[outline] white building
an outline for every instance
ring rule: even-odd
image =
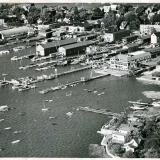
[[[111,7],[109,6],[104,6],[103,8],[105,13],[108,13],[110,11]]]
[[[141,35],[151,35],[152,31],[155,30],[156,32],[160,32],[160,25],[140,25],[140,29]]]
[[[66,30],[69,32],[81,32],[85,31],[85,27],[79,26],[66,26]]]
[[[122,133],[121,133],[117,131],[118,132],[114,132],[112,135],[112,141],[118,143],[124,143],[125,142],[125,138],[126,134]]]
[[[155,32],[157,33],[153,33],[151,36],[151,43],[154,44],[159,43],[160,36],[160,32]]]

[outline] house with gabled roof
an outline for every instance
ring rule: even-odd
[[[117,132],[119,131],[115,132],[112,134],[112,142],[119,143],[124,143],[125,142],[125,138],[126,134],[125,133]]]
[[[160,41],[160,32],[156,32],[152,34],[151,37],[151,42],[152,44],[159,43]]]
[[[135,151],[135,147],[136,149],[141,141],[141,139],[135,138],[134,138],[129,142],[124,144],[123,148],[124,148],[126,152],[130,151],[134,152]]]

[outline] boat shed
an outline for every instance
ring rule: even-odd
[[[105,35],[104,33],[104,38],[106,42],[115,42],[120,40],[124,37],[129,36],[131,32],[128,30],[119,30],[121,31],[112,32],[106,31]]]
[[[123,45],[123,49],[128,49],[128,53],[133,52],[138,50],[139,44],[135,43],[131,43],[129,44],[128,44],[124,46]]]
[[[137,38],[140,36],[138,35],[132,35],[122,38],[122,41],[125,42],[129,43],[134,41],[138,39]]]
[[[160,56],[160,47],[155,47],[157,48],[147,48],[142,51],[149,52],[151,53],[151,58],[154,58],[158,56],[159,54]]]
[[[87,47],[94,44],[94,42],[90,41],[86,41],[82,42],[74,44],[69,45],[62,47],[59,48],[59,52],[63,55],[66,56],[76,54],[83,52],[87,51],[86,50],[86,46]]]
[[[28,34],[29,29],[30,31],[29,27],[25,26],[22,27],[14,28],[0,31],[0,40],[3,40],[11,37],[14,36],[18,37],[19,36],[23,35]]]
[[[37,46],[36,47],[36,53],[37,55],[46,56],[52,53],[54,53],[58,51],[58,48],[64,46],[74,44],[78,42],[73,38],[69,38],[71,39],[62,40],[58,40],[54,42],[50,42],[45,44],[40,44]]]

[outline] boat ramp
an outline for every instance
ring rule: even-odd
[[[110,116],[119,116],[120,114],[119,113],[115,113],[111,112],[106,109],[95,109],[87,107],[80,107],[79,110],[84,111],[96,113],[100,114],[104,114]]]

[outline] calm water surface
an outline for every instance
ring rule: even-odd
[[[78,80],[83,76],[88,77],[92,70],[87,70],[81,72],[59,77],[59,78],[53,80],[36,83],[37,88],[31,90],[20,92],[16,90],[12,90],[11,85],[0,87],[0,105],[7,105],[10,107],[14,107],[17,109],[6,112],[0,112],[0,119],[6,119],[2,122],[0,122],[0,146],[4,148],[4,150],[0,152],[0,157],[73,157],[85,158],[89,157],[89,144],[100,144],[103,137],[96,133],[110,118],[107,116],[94,113],[84,112],[76,109],[80,106],[89,106],[92,108],[103,108],[108,109],[114,112],[120,112],[124,110],[124,108],[128,106],[128,100],[139,100],[137,99],[147,100],[147,98],[142,95],[142,91],[151,91],[149,90],[158,91],[160,86],[154,85],[148,85],[138,82],[135,77],[129,78],[122,78],[110,76],[95,80],[62,90],[57,91],[43,95],[37,92],[41,90],[52,86],[56,86],[60,83],[65,84],[67,81]],[[6,79],[17,78],[28,76],[32,77],[37,75],[54,73],[54,68],[46,71],[40,72],[35,71],[35,67],[27,70],[19,70],[18,67],[32,62],[28,59],[20,61],[11,61],[10,58],[16,55],[17,56],[23,55],[35,52],[35,47],[18,52],[12,52],[7,55],[0,56],[0,79],[3,79],[2,73],[7,73]],[[43,104],[43,99],[52,99],[54,102],[45,102],[45,106],[51,109],[50,111],[42,112]],[[71,69],[70,65],[65,67],[58,67],[58,72],[62,72]],[[84,91],[85,88],[92,90],[93,89],[99,91],[96,93]],[[22,139],[20,143],[12,145],[11,142],[18,139]],[[70,118],[65,114],[70,111],[75,113]],[[17,130],[21,130],[23,132],[19,134],[12,133]],[[68,92],[72,91],[72,96],[66,96],[66,92]],[[18,116],[18,112],[26,112],[25,115]],[[99,92],[105,92],[105,95],[98,96]],[[52,117],[56,116],[56,119],[48,120],[52,116]],[[11,127],[11,130],[3,130],[7,127]],[[55,122],[58,125],[51,125]],[[77,65],[75,68],[81,67]]]

